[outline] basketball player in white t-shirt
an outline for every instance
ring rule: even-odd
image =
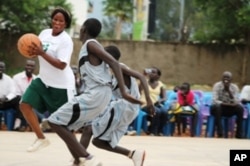
[[[41,46],[34,44],[32,50],[32,55],[38,55],[39,65],[39,71],[38,78],[34,79],[29,86],[25,92],[21,99],[20,108],[22,113],[32,129],[35,133],[37,137],[35,141],[27,150],[28,152],[32,152],[47,146],[49,145],[49,141],[45,137],[39,125],[38,119],[36,114],[33,110],[33,108],[42,113],[48,111],[52,113],[58,109],[62,105],[72,98],[75,92],[75,81],[73,73],[70,64],[71,57],[73,50],[73,42],[70,36],[66,33],[65,28],[69,28],[71,23],[71,16],[69,12],[62,8],[57,8],[52,11],[51,18],[52,23],[51,27],[53,28],[44,30],[39,34],[39,38],[41,41]]]

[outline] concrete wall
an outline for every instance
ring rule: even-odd
[[[221,79],[222,73],[226,70],[233,72],[233,81],[240,85],[241,85],[242,69],[243,58],[246,51],[243,46],[210,46],[172,43],[152,42],[115,41],[101,40],[100,42],[105,46],[112,44],[117,45],[120,49],[122,54],[121,61],[125,63],[133,69],[142,72],[144,68],[155,66],[159,68],[162,72],[161,80],[167,84],[179,84],[185,81],[192,83],[190,84],[211,85]],[[15,56],[9,56],[7,67],[7,69],[14,71],[22,70],[25,63],[25,58],[20,55],[16,56],[17,52],[16,48],[12,48],[9,53]],[[72,58],[72,65],[77,65],[78,54],[82,44],[78,39],[74,39],[74,50]],[[250,84],[250,67],[248,67],[247,70],[247,84]],[[246,66],[250,66],[250,59],[248,61]],[[37,74],[39,66],[37,66],[36,72]],[[247,54],[248,59],[250,58],[249,54]]]
[[[215,82],[221,79],[222,73],[227,70],[233,72],[233,81],[240,85],[241,83],[242,62],[243,62],[244,47],[238,46],[209,46],[182,44],[171,43],[153,42],[144,42],[122,41],[107,41],[101,40],[100,42],[105,46],[112,44],[117,45],[120,49],[122,54],[121,61],[125,63],[133,69],[137,70],[142,72],[144,68],[155,66],[159,68],[162,72],[161,80],[168,84],[178,84],[187,81],[193,84],[204,84],[211,85]],[[72,60],[72,64],[77,64],[77,59],[81,44],[79,40],[75,39],[75,46]],[[250,67],[247,67],[247,83],[250,84]],[[250,60],[248,59],[247,66],[250,66]]]

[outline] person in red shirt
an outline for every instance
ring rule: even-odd
[[[195,104],[194,95],[192,91],[190,91],[190,87],[189,83],[183,83],[178,92],[177,93],[178,95],[177,100],[178,98],[178,103],[182,106],[190,106]]]
[[[192,116],[192,122],[191,127],[192,125],[191,131],[191,135],[192,137],[195,136],[196,127],[197,125],[198,111],[197,106],[195,101],[195,97],[194,93],[190,90],[190,84],[186,82],[184,82],[180,87],[180,88],[177,93],[177,97],[178,103],[182,109],[182,112],[176,114],[176,120],[178,129],[178,133],[180,136],[180,125],[181,121],[184,122],[183,127],[183,128],[185,132],[186,122],[186,117],[182,118],[183,116],[181,115],[188,115]]]

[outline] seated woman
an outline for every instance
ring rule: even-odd
[[[163,128],[167,121],[167,115],[168,117],[167,110],[164,105],[166,100],[166,92],[165,85],[159,80],[161,75],[161,70],[156,67],[152,67],[152,68],[145,70],[147,74],[148,78],[148,84],[150,97],[155,106],[155,111],[156,111],[154,116],[151,116],[148,112],[148,110],[145,104],[141,106],[143,111],[147,113],[148,113],[148,121],[149,119],[150,124],[147,132],[151,135],[163,135]],[[139,86],[141,93],[141,99],[142,101],[146,101],[145,96],[143,91],[141,91],[141,85]]]

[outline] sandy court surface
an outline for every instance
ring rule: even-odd
[[[237,140],[239,139],[196,138],[184,137],[165,137],[143,136],[124,136],[120,143],[120,145],[133,149],[146,149],[146,158],[144,166],[229,166],[229,149],[250,149],[250,141],[246,139]],[[35,140],[35,135],[31,132],[16,132],[0,131],[0,166],[68,166],[71,156],[62,140],[54,133],[46,133],[47,138],[51,141],[51,145],[39,151],[31,153],[26,152],[26,148]],[[88,151],[97,156],[102,162],[104,166],[133,166],[132,161],[126,157],[116,154],[98,149],[91,145],[90,146]],[[81,134],[76,134],[79,139]]]

